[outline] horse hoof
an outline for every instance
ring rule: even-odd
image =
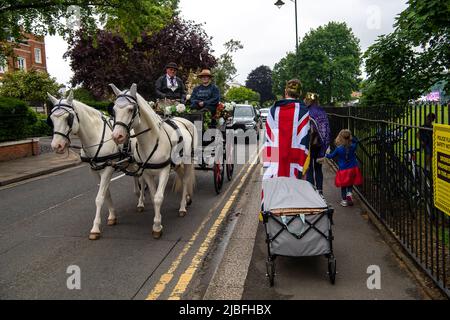
[[[89,240],[98,240],[100,237],[100,233],[90,233],[89,238]]]
[[[159,239],[162,235],[162,230],[158,232],[154,231],[152,231],[152,235],[154,239]]]
[[[179,217],[183,217],[186,216],[187,212],[185,211],[179,211]]]
[[[142,206],[138,206],[137,209],[138,212],[143,212],[144,211],[144,207]]]
[[[192,203],[192,198],[188,195],[187,194],[186,201],[187,206],[191,205]]]
[[[107,224],[109,226],[113,226],[117,224],[117,218],[113,218],[115,219],[108,219]]]

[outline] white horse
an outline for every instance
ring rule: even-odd
[[[73,134],[78,136],[82,144],[81,157],[87,159],[92,159],[101,165],[109,158],[113,157],[119,153],[119,148],[112,138],[112,129],[103,114],[99,111],[73,99],[73,94],[72,90],[66,99],[58,99],[47,93],[54,106],[49,118],[53,127],[53,136],[51,147],[55,152],[60,154],[65,152],[70,145],[70,135]],[[105,200],[109,211],[107,226],[112,226],[117,224],[117,218],[110,194],[109,187],[114,169],[112,166],[101,166],[95,170],[91,166],[91,171],[100,181],[99,187],[95,202],[96,204],[96,213],[92,228],[88,239],[95,240],[99,239],[101,233],[100,229],[101,223],[101,210]],[[144,205],[144,198],[145,184],[139,185],[139,179],[135,178],[134,191],[139,198],[138,205],[138,211],[143,211]],[[131,139],[132,148],[136,143],[136,139]]]
[[[115,117],[114,130],[112,136],[115,142],[119,144],[123,143],[130,136],[130,130],[134,129],[137,140],[137,152],[133,155],[142,168],[142,175],[149,188],[152,195],[155,215],[152,236],[157,239],[162,236],[161,207],[164,197],[164,193],[170,173],[171,165],[175,161],[175,169],[177,176],[175,185],[177,190],[182,187],[182,196],[179,211],[179,216],[185,216],[187,212],[186,206],[190,204],[195,182],[194,164],[191,158],[192,153],[197,147],[196,131],[193,123],[183,118],[172,118],[173,122],[167,122],[162,120],[143,97],[137,94],[137,87],[134,83],[129,90],[120,91],[114,84],[110,84],[117,97],[114,107]],[[183,153],[182,159],[175,159],[181,149]],[[158,186],[155,190],[154,177],[158,177]]]

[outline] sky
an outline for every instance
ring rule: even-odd
[[[251,71],[261,65],[266,65],[271,68],[288,52],[295,50],[295,8],[293,0],[284,0],[285,4],[279,9],[274,4],[277,0],[180,0],[180,14],[182,18],[204,24],[203,27],[207,34],[212,37],[212,47],[217,57],[225,51],[223,44],[231,39],[238,40],[243,44],[244,48],[236,52],[233,56],[237,71],[236,81],[243,84]],[[300,39],[308,32],[331,21],[346,22],[359,40],[362,51],[366,50],[380,35],[392,32],[395,17],[406,8],[406,0],[297,0],[298,31]],[[68,84],[73,73],[68,62],[61,57],[67,49],[67,44],[59,36],[47,36],[46,41],[47,67],[49,74],[56,78],[59,83]]]

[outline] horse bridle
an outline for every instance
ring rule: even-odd
[[[114,123],[113,128],[115,128],[117,124],[118,125],[124,127],[127,131],[129,137],[130,135],[131,127],[137,115],[139,115],[139,109],[136,98],[130,95],[126,94],[120,94],[116,96],[116,101],[120,98],[125,98],[133,107],[133,112],[132,117],[129,123],[125,125],[125,123],[120,121],[116,121],[115,112],[111,112],[114,119]]]
[[[67,118],[67,123],[69,127],[69,129],[67,133],[63,133],[58,131],[53,130],[53,134],[59,135],[63,137],[68,140],[69,144],[71,143],[70,137],[70,133],[72,132],[74,117],[74,113],[77,118],[79,122],[79,118],[73,106],[62,102],[63,99],[60,99],[60,100],[54,107],[51,111],[47,118],[47,123],[50,127],[54,129],[53,120],[52,122],[51,116],[54,112],[60,109],[64,110],[65,112],[69,113],[68,120]],[[72,110],[72,112],[66,109],[68,108]]]

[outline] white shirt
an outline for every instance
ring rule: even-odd
[[[173,79],[174,84],[172,85],[169,75],[166,75],[167,87],[173,91],[175,91],[178,87],[178,83],[175,76]]]

